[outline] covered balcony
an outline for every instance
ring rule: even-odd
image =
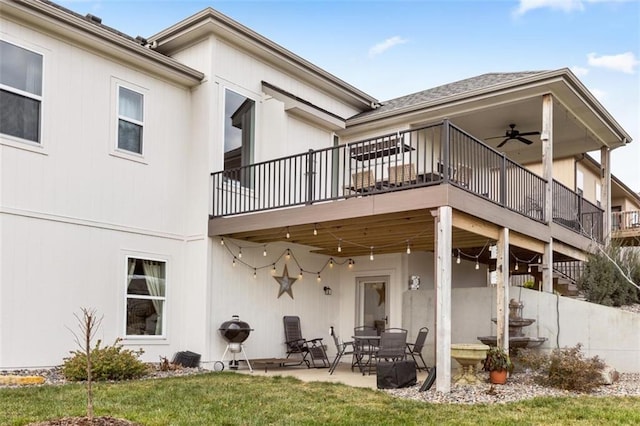
[[[457,194],[464,199],[461,211],[474,216],[486,205],[492,214],[519,216],[521,226],[527,227],[526,223],[546,224],[550,221],[564,229],[601,243],[603,236],[603,210],[586,200],[582,196],[556,181],[551,186],[553,217],[545,218],[546,181],[542,178],[448,121],[444,120],[436,124],[320,150],[313,150],[292,156],[212,173],[213,203],[211,214],[212,223],[222,224],[221,218],[275,210],[285,210],[288,216],[292,207],[302,216],[305,206],[333,203],[331,208],[343,208],[348,206],[339,202],[350,199],[390,201],[389,211],[404,212],[405,223],[411,221],[409,211],[449,204],[451,195]],[[369,242],[356,252],[364,253],[363,248],[380,247],[388,243],[383,240],[374,244]],[[444,185],[455,188],[455,193],[443,193],[435,188]],[[308,221],[315,226],[330,218],[318,216]],[[393,204],[402,199],[410,203],[394,210]],[[445,198],[434,204],[427,201],[437,199],[437,193]],[[215,224],[209,235],[220,235]],[[492,222],[501,223],[502,219],[493,217]],[[410,240],[411,232],[406,232],[406,240]],[[279,232],[285,236],[284,228]]]

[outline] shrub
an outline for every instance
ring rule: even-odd
[[[97,342],[95,348],[91,350],[92,372],[93,380],[99,381],[112,380],[127,380],[141,377],[147,373],[148,367],[146,364],[139,360],[139,356],[144,352],[142,349],[135,351],[123,348],[120,343],[121,339],[117,338],[112,346],[101,347],[101,341]],[[86,369],[87,363],[85,352],[78,351],[71,351],[72,356],[64,359],[62,371],[67,380],[76,381],[83,381],[87,380],[87,373]]]
[[[599,251],[590,255],[578,282],[578,289],[584,294],[587,301],[608,306],[620,306],[638,302],[638,289],[627,280],[616,266],[614,262],[624,271],[628,278],[636,283],[640,283],[640,256],[637,251],[610,245],[604,249],[606,254]]]
[[[531,350],[520,350],[519,359],[521,365],[531,368],[540,374],[539,381],[541,385],[581,392],[590,392],[602,384],[602,372],[605,366],[603,361],[597,356],[587,359],[581,351],[582,346],[579,342],[576,346],[567,348],[555,349],[549,354],[536,353]]]

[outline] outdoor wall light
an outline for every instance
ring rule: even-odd
[[[332,294],[332,289],[330,287],[326,286],[323,287],[324,293],[324,294],[328,296]]]

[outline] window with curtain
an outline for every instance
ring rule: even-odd
[[[133,336],[148,335],[155,336],[161,336],[165,335],[164,318],[166,298],[166,262],[161,261],[133,258],[127,258],[127,265],[128,270],[127,277],[126,312],[126,336]]]
[[[143,144],[143,105],[144,97],[142,94],[121,86],[118,86],[118,135],[117,148],[123,150],[138,154],[142,154]]]
[[[40,143],[43,56],[0,39],[0,133],[36,143]]]

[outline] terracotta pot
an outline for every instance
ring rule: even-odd
[[[493,370],[491,371],[490,372],[490,382],[493,384],[505,384],[507,380],[507,370]]]

